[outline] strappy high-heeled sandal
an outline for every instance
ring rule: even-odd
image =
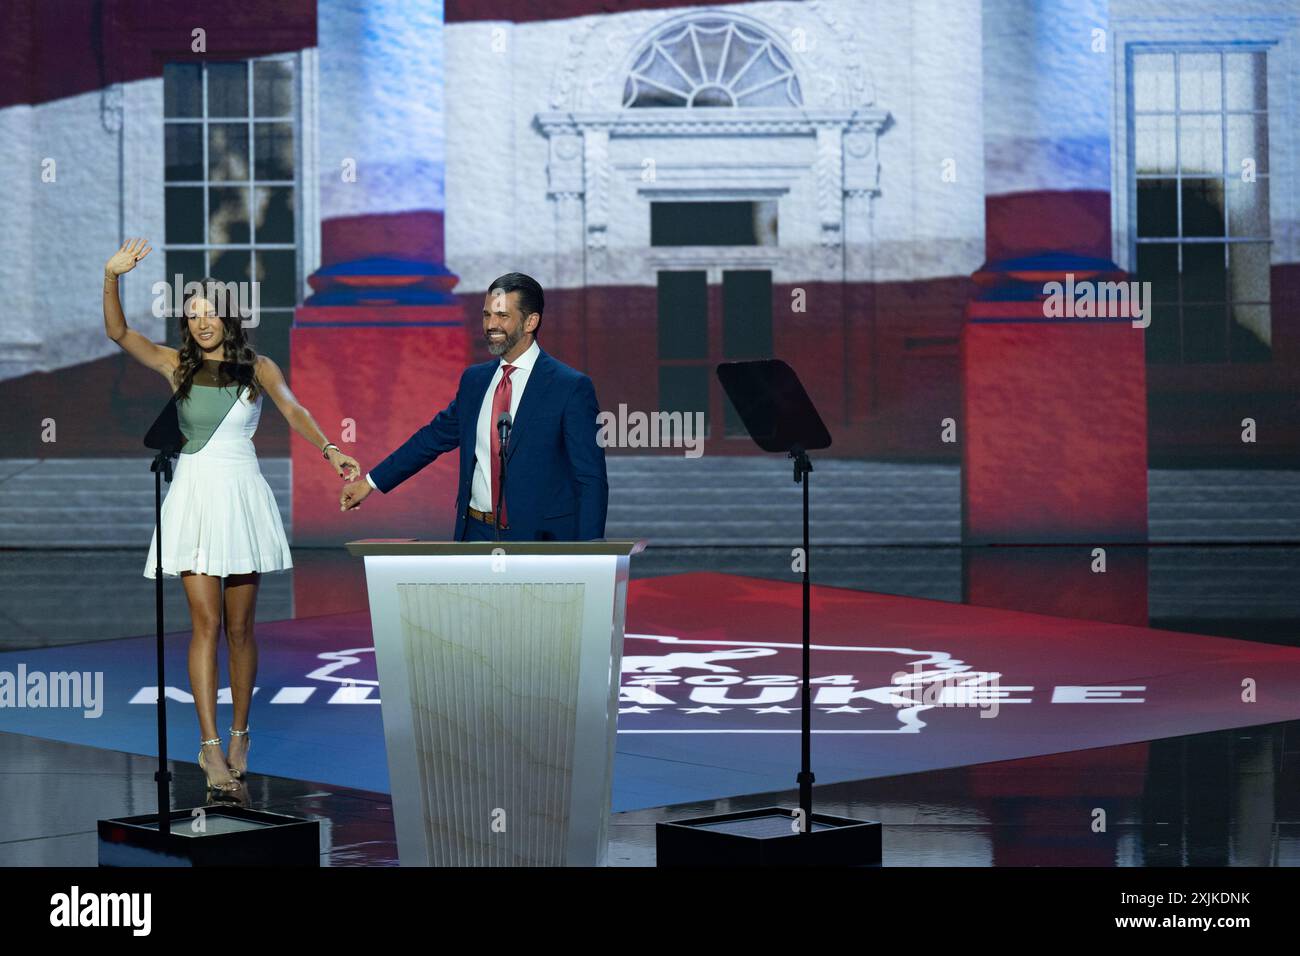
[[[208,774],[203,757],[203,750],[201,749],[198,755],[198,764],[205,774],[208,789],[224,792],[233,792],[239,790],[241,786],[240,782],[231,773],[231,779],[226,782],[215,782]],[[221,746],[220,737],[201,741],[201,746]]]
[[[241,779],[247,771],[247,754],[249,749],[251,749],[251,739],[246,742],[244,758],[244,766],[241,768],[229,767],[231,776],[236,779]],[[244,730],[237,730],[232,727],[228,730],[233,737],[248,737],[249,729],[247,726]]]

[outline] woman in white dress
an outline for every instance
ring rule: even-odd
[[[210,279],[201,282],[207,294],[188,297],[180,318],[180,349],[160,345],[127,326],[118,295],[117,280],[152,250],[144,239],[128,240],[105,264],[103,308],[107,335],[135,359],[166,377],[176,398],[178,418],[186,438],[162,507],[162,564],[164,576],[181,576],[191,612],[192,628],[188,668],[202,739],[199,761],[211,790],[235,792],[247,771],[248,719],[257,666],[254,632],[255,604],[261,573],[291,569],[291,555],[276,501],[258,466],[252,439],[260,416],[263,391],[269,393],[294,430],[313,443],[342,479],[353,480],[361,471],[359,463],[329,442],[308,411],[295,400],[275,362],[257,354],[247,343],[239,315],[220,315]],[[233,708],[229,754],[224,753],[216,725],[217,645],[224,614]],[[154,578],[157,559],[155,526],[144,576]]]

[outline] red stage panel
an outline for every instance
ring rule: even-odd
[[[330,439],[370,470],[451,402],[469,355],[459,307],[301,306],[297,311],[291,340],[293,361],[292,390]],[[376,492],[356,512],[341,512],[338,505],[342,482],[310,444],[295,436],[290,444],[293,471],[292,524],[294,545],[337,545],[356,537],[450,538],[454,525],[458,453],[446,454],[385,496]]]
[[[967,324],[963,344],[965,451],[963,463],[964,540],[968,543],[1145,542],[1147,525],[1146,394],[1145,357],[1141,332],[1126,324],[1009,323],[1005,324]]]

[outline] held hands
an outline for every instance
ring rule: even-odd
[[[359,507],[362,500],[373,490],[368,481],[360,477],[361,470],[358,462],[335,447],[331,447],[328,452],[329,460],[334,467],[339,477],[347,481],[342,490],[340,498],[340,511],[346,511]]]
[[[146,239],[139,239],[128,239],[117,252],[110,257],[105,266],[105,273],[116,276],[124,274],[132,270],[138,262],[152,250]]]
[[[354,458],[343,453],[336,447],[329,450],[329,461],[334,467],[338,475],[345,480],[354,480],[360,475],[360,465]]]
[[[344,485],[340,500],[340,511],[352,510],[360,507],[361,502],[374,490],[367,480],[363,478]]]

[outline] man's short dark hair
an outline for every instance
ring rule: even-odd
[[[519,292],[518,301],[524,318],[535,312],[542,316],[544,309],[544,296],[542,288],[536,280],[524,273],[512,272],[499,277],[490,284],[488,293],[499,290],[504,293]]]

